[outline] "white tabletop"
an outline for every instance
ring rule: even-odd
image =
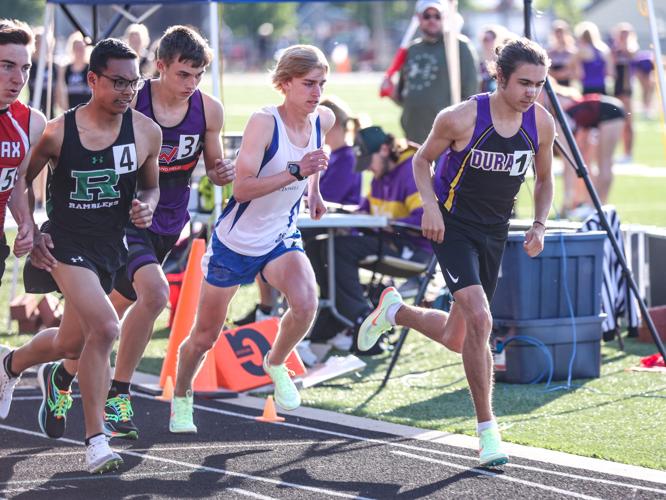
[[[315,220],[311,219],[309,213],[301,213],[297,220],[297,226],[302,229],[315,228],[358,228],[362,227],[371,228],[387,227],[389,219],[385,216],[381,216],[365,214],[340,214],[338,213],[326,214],[319,220]]]

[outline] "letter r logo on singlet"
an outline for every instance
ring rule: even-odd
[[[76,179],[76,188],[74,192],[70,194],[70,199],[76,201],[92,201],[94,197],[93,193],[98,192],[97,199],[102,200],[116,199],[120,198],[120,193],[116,188],[120,175],[113,169],[100,169],[102,170],[84,171],[71,171],[71,176]]]

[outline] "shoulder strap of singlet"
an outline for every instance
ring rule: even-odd
[[[77,109],[82,106],[80,105],[65,112],[64,116],[65,124],[63,140],[63,146],[81,149],[83,148],[78,132],[76,124],[75,116]]]
[[[130,107],[123,115],[120,132],[117,140],[125,142],[126,141],[134,142],[133,123],[133,111]]]
[[[490,126],[492,126],[492,119],[490,109],[489,93],[484,93],[473,96],[477,103],[476,120],[473,136],[478,137]]]

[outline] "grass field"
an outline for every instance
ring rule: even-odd
[[[666,416],[666,381],[662,375],[625,371],[637,364],[639,357],[656,352],[653,345],[628,341],[625,352],[619,351],[615,343],[602,346],[602,375],[600,379],[577,381],[572,389],[549,391],[542,385],[519,385],[497,384],[495,391],[495,407],[507,441],[666,470],[666,453],[659,438]],[[388,362],[388,356],[372,358],[363,373],[338,379],[303,392],[304,404],[404,424],[450,432],[474,434],[474,417],[460,357],[441,348],[415,334],[411,334],[392,378],[385,390],[376,392]],[[616,178],[611,197],[623,221],[666,227],[666,177],[622,175]],[[399,107],[377,97],[378,75],[358,75],[339,77],[333,75],[326,91],[344,98],[355,111],[365,113],[388,131],[399,134]],[[280,102],[280,96],[270,88],[267,76],[225,76],[224,87],[227,131],[241,131],[251,112],[266,104]],[[637,127],[636,162],[655,167],[666,167],[662,138],[657,122],[639,121]],[[158,321],[153,338],[140,365],[140,370],[158,374],[168,342],[167,315],[165,311]],[[0,290],[0,343],[20,346],[31,337],[12,333],[7,329],[9,284],[11,279],[12,260],[8,259],[3,285]],[[238,318],[253,306],[258,297],[253,285],[242,289],[230,307],[230,318]],[[531,217],[530,189],[533,183],[528,179],[519,197],[518,212],[521,217]],[[561,182],[557,179],[555,207],[561,203]],[[7,234],[10,245],[15,233],[10,230]],[[23,289],[19,273],[18,294]]]

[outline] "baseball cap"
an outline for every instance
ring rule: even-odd
[[[438,0],[418,0],[415,7],[416,14],[423,14],[428,8],[433,8],[439,11],[440,13],[445,11],[445,6],[442,1]]]
[[[388,143],[389,137],[380,126],[371,126],[362,129],[357,133],[354,146],[356,157],[356,164],[355,169],[358,171],[364,171],[370,164],[373,154],[378,152],[383,144]]]

